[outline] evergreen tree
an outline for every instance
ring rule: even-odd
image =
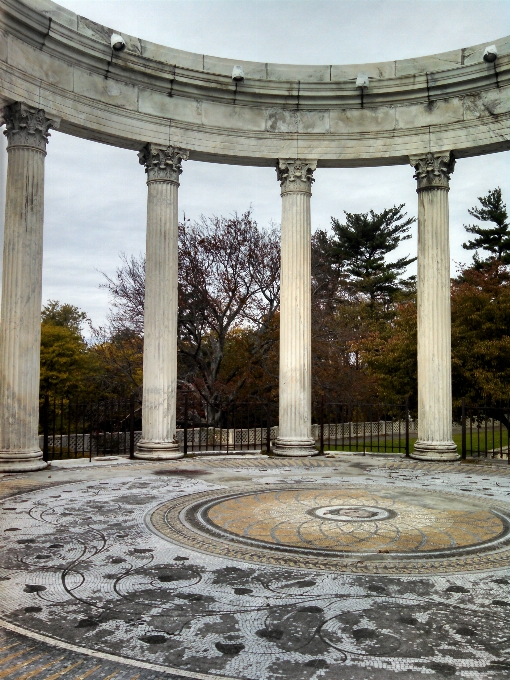
[[[332,217],[332,226],[334,234],[331,244],[331,258],[349,275],[352,286],[356,292],[368,296],[370,305],[380,302],[387,304],[393,300],[398,292],[410,286],[411,279],[404,280],[400,278],[407,266],[416,260],[416,258],[402,257],[393,262],[386,261],[386,256],[394,251],[399,246],[400,242],[411,238],[409,233],[410,227],[416,220],[408,217],[403,212],[404,204],[377,213],[372,210],[368,213],[350,213],[344,210],[346,218],[344,225],[339,220]]]
[[[474,207],[468,210],[470,215],[480,221],[491,223],[487,226],[477,225],[464,225],[467,232],[476,235],[476,238],[463,244],[463,248],[467,250],[476,250],[481,249],[490,253],[489,259],[481,260],[478,256],[478,252],[475,252],[474,257],[475,268],[479,269],[485,267],[495,260],[510,265],[510,225],[506,206],[503,202],[501,189],[497,187],[478,199],[482,207]]]

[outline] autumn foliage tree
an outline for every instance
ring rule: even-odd
[[[86,314],[73,305],[51,300],[43,307],[41,318],[41,352],[40,356],[41,366],[40,385],[41,393],[56,398],[90,399],[95,392],[101,369],[96,357],[87,344],[82,334],[82,325],[87,320]]]
[[[459,405],[463,397],[472,403],[493,405],[510,398],[510,274],[505,266],[496,261],[481,270],[474,267],[466,267],[459,272],[459,277],[452,282],[452,381],[454,404]],[[416,302],[401,304],[393,321],[359,342],[359,348],[368,372],[375,378],[380,396],[384,399],[400,400],[408,394],[414,407],[417,401],[417,345]]]
[[[332,245],[332,238],[326,231],[318,230],[312,236],[312,382],[314,400],[316,404],[322,399],[329,402],[340,402],[367,401],[374,397],[374,384],[370,376],[363,370],[353,348],[353,344],[360,334],[366,321],[363,306],[349,282],[349,274],[331,257]]]
[[[452,282],[452,367],[453,395],[457,402],[464,396],[472,403],[485,403],[491,405],[510,399],[510,271],[500,262],[495,261],[481,271],[474,267],[462,270],[460,278]]]
[[[138,257],[120,254],[121,264],[113,278],[104,274],[106,282],[100,286],[109,291],[110,309],[104,326],[92,327],[95,351],[103,367],[101,386],[103,391],[113,396],[124,396],[130,393],[141,393],[143,374],[143,310],[145,287],[145,259],[142,254]]]
[[[409,397],[411,408],[417,408],[417,313],[415,300],[409,300],[397,305],[392,319],[378,325],[365,335],[356,339],[353,344],[360,356],[360,361],[368,375],[373,378],[375,390],[378,399],[387,403],[402,403],[405,397]]]
[[[394,255],[400,244],[409,239],[414,218],[406,216],[403,204],[378,212],[346,213],[343,221],[332,217],[332,231],[317,230],[312,237],[312,385],[314,401],[359,402],[400,402],[409,395],[412,409],[417,407],[417,336],[415,279],[405,273],[415,257]],[[178,326],[178,376],[180,385],[195,393],[205,406],[207,421],[218,423],[225,403],[250,399],[278,401],[280,243],[276,228],[260,229],[249,210],[241,215],[186,220],[179,225]],[[472,402],[494,404],[510,398],[510,224],[501,191],[498,187],[479,199],[480,205],[468,212],[481,223],[465,227],[475,238],[463,246],[475,252],[473,264],[463,268],[452,282],[452,358],[454,403],[458,405],[463,396]],[[58,395],[87,394],[114,396],[142,390],[145,277],[145,257],[123,256],[115,275],[104,280],[111,306],[105,327],[94,329],[93,344],[86,343],[81,332],[84,314],[71,306],[51,301],[42,312],[41,387]],[[489,256],[481,260],[477,250],[484,250]]]
[[[104,397],[118,397],[125,398],[132,393],[141,395],[143,372],[143,338],[131,329],[127,328],[123,330],[118,329],[113,333],[109,332],[108,326],[93,329],[94,344],[92,350],[100,363],[102,369],[98,385],[98,394]]]

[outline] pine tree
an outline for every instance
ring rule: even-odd
[[[417,259],[416,258],[402,257],[393,262],[386,261],[386,256],[393,252],[401,242],[410,239],[409,228],[416,220],[412,218],[406,218],[407,213],[403,213],[404,204],[377,213],[372,210],[368,213],[350,213],[345,210],[346,224],[341,224],[339,220],[332,217],[332,226],[334,234],[331,249],[331,256],[336,262],[349,276],[355,291],[368,296],[371,307],[377,302],[390,303],[399,291],[409,286],[410,280],[401,279],[406,267]]]
[[[510,265],[510,225],[506,206],[503,202],[501,189],[497,187],[478,199],[482,207],[474,207],[468,210],[471,216],[482,222],[490,222],[489,226],[475,225],[463,225],[468,233],[474,234],[478,237],[461,245],[465,250],[476,250],[481,249],[490,253],[490,257],[484,260],[480,259],[476,251],[474,255],[475,268],[479,269],[485,267],[495,260]]]

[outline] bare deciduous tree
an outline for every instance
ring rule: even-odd
[[[181,383],[198,392],[208,406],[208,421],[215,421],[220,417],[219,403],[223,398],[234,399],[249,375],[250,365],[259,365],[275,335],[267,332],[279,305],[279,278],[280,260],[279,235],[274,227],[268,230],[260,229],[252,217],[251,210],[239,216],[203,218],[196,222],[186,221],[179,225],[179,366]],[[143,336],[143,308],[145,280],[145,257],[122,257],[122,264],[117,270],[114,278],[106,277],[105,287],[111,294],[112,308],[107,320],[113,336],[128,331]],[[249,364],[234,364],[230,372],[219,379],[226,344],[233,332],[241,329],[249,335]]]
[[[179,345],[181,354],[190,366],[190,375],[197,390],[214,411],[217,400],[225,396],[234,397],[246,379],[246,367],[234,366],[230,374],[225,376],[219,385],[218,379],[228,336],[234,330],[243,327],[250,331],[251,347],[251,363],[259,363],[265,350],[266,331],[279,305],[279,237],[275,230],[267,231],[260,230],[249,211],[240,216],[204,218],[199,222],[182,224],[180,228],[179,268]]]
[[[115,335],[119,333],[124,334],[127,330],[139,336],[143,336],[144,320],[145,274],[145,258],[141,253],[138,258],[133,255],[129,258],[122,252],[120,256],[122,264],[116,271],[115,278],[110,278],[103,272],[106,282],[99,287],[107,289],[110,294],[111,308],[107,318],[110,334]]]

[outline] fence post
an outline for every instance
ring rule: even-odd
[[[43,460],[48,463],[49,455],[49,396],[46,392],[44,399],[43,410]]]
[[[129,455],[130,459],[134,459],[135,435],[134,425],[135,415],[135,395],[132,393],[130,396],[130,428],[129,451]]]
[[[266,440],[266,450],[267,454],[269,454],[271,449],[271,405],[269,400],[267,403],[267,417]]]
[[[320,436],[320,454],[324,456],[324,395],[322,395],[321,398],[321,415]]]
[[[188,450],[188,392],[185,392],[184,397],[185,397],[184,406],[184,414],[183,443],[183,453],[186,457]]]
[[[503,440],[503,425],[502,421],[505,417],[507,421],[510,416],[509,410],[505,415],[505,408],[502,402],[501,409],[501,414],[499,422],[500,424],[499,428],[500,432],[499,441],[502,461],[504,457]],[[510,466],[510,427],[506,426],[507,436],[507,461]],[[494,440],[494,434],[493,436],[493,442]]]
[[[93,438],[93,424],[94,422],[93,418],[91,418],[89,430],[90,430],[89,437],[89,462],[93,461],[92,460],[92,456]]]
[[[405,457],[410,457],[409,436],[409,398],[410,397],[406,396],[405,403]]]
[[[461,417],[462,431],[462,447],[461,456],[464,461],[467,455],[466,436],[466,417],[465,398],[462,398],[462,413]]]
[[[508,463],[510,466],[510,429],[507,425],[507,455]],[[503,456],[503,438],[501,433],[500,438],[500,443],[502,454],[502,458]],[[510,416],[510,407],[507,413],[506,417],[507,419],[507,423]],[[501,421],[500,423],[500,431],[501,429]]]

